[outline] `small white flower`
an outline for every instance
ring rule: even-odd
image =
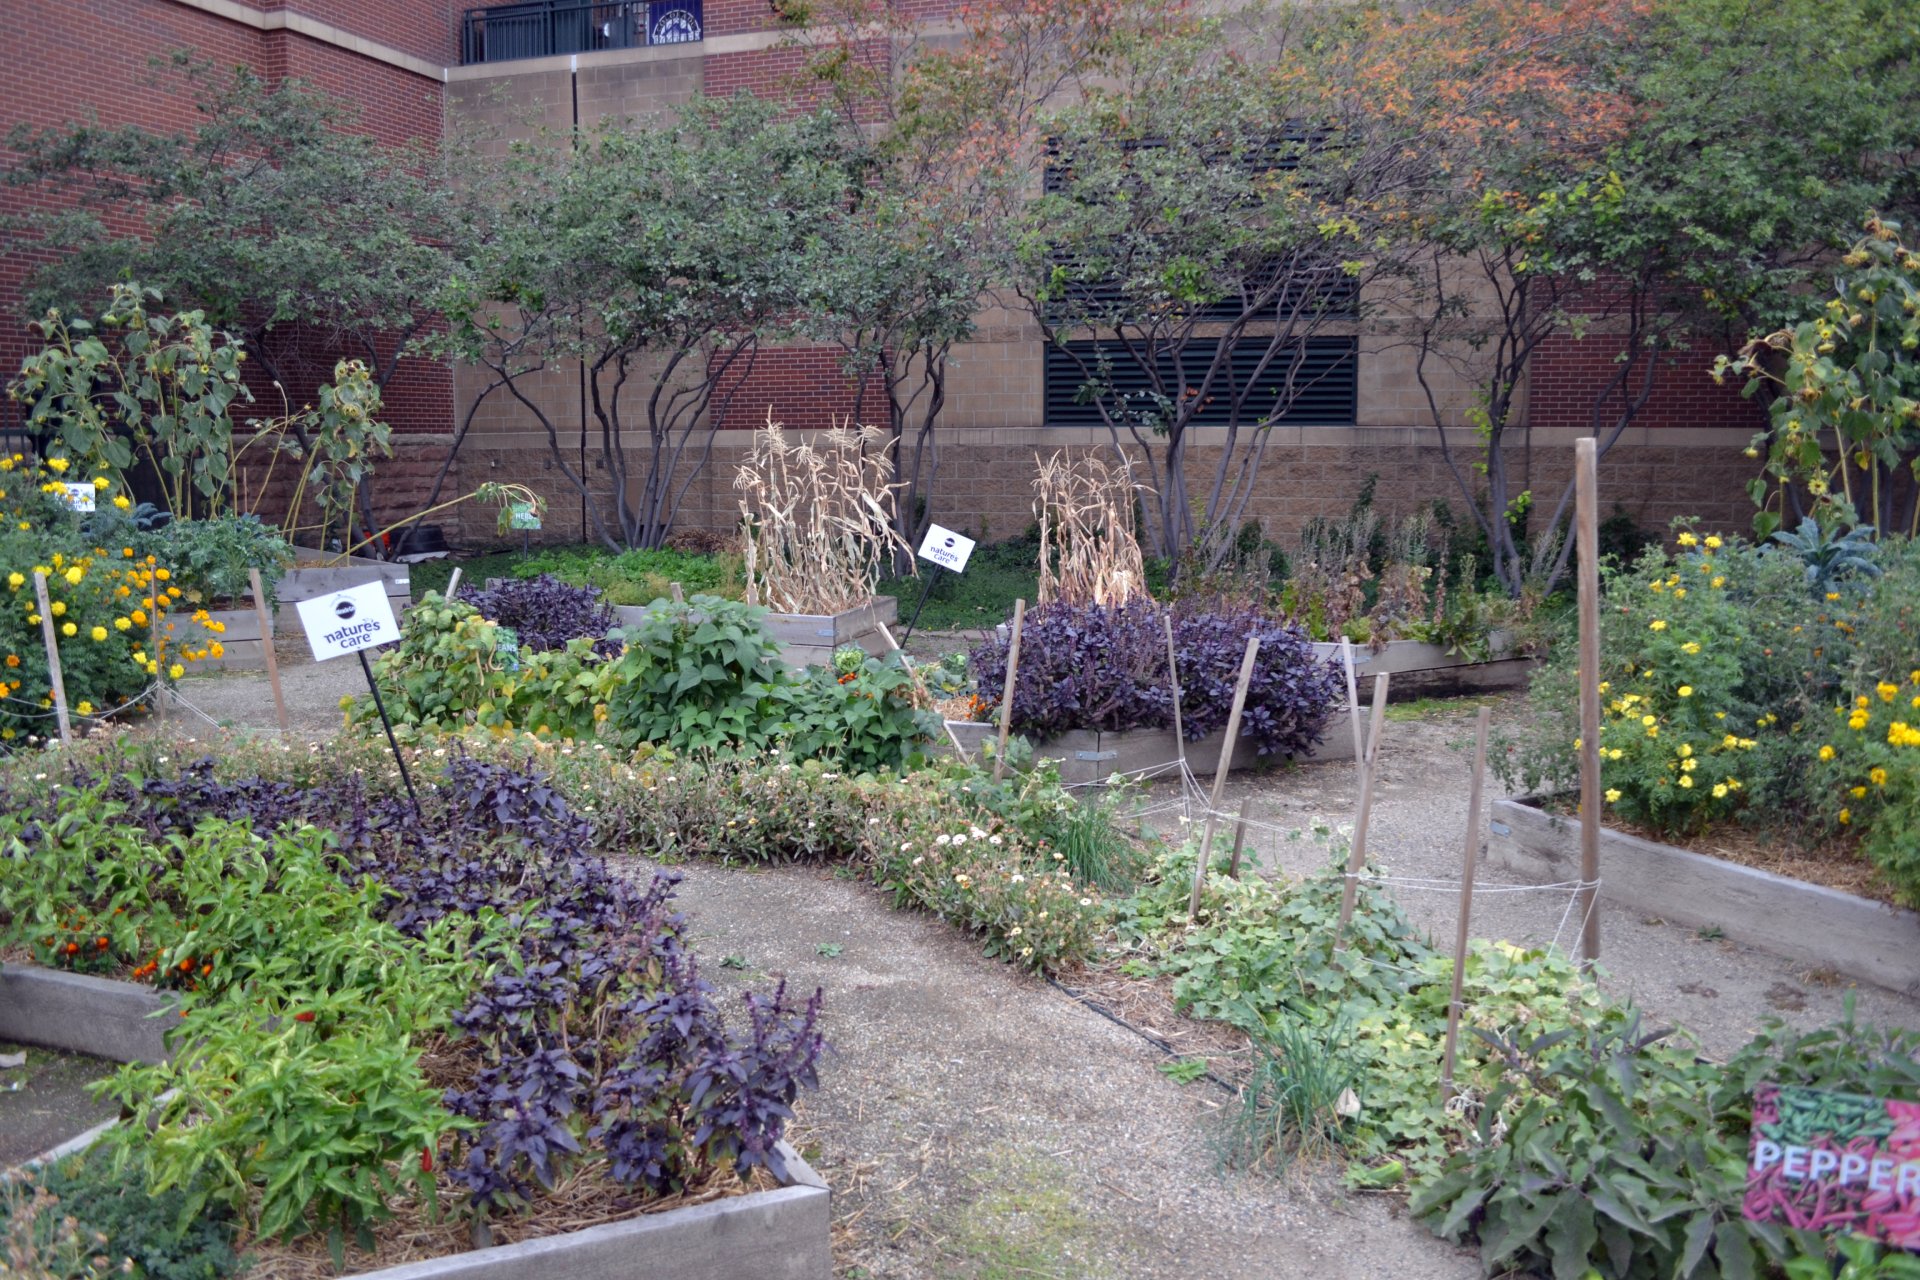
[[[935,842],[936,846],[945,847],[952,843],[952,837],[944,833],[936,837]]]
[[[912,847],[912,841],[902,841],[899,847],[901,851],[906,851]]]
[[[989,838],[989,843],[994,846],[1001,846],[1003,843],[1002,837],[997,834]]]
[[[952,844],[957,847],[965,844],[967,840],[967,836],[963,834],[959,834],[952,837]]]
[[[1016,884],[1024,883],[1025,877],[1017,873],[1011,875],[1010,882]]]
[[[1079,904],[1084,907],[1090,907],[1092,904],[1092,899],[1089,897],[1084,897],[1079,900]]]
[[[986,838],[987,833],[979,828],[970,826],[969,833],[974,839],[982,839]]]
[[[917,866],[921,865],[924,860],[924,856],[916,856],[912,861],[912,865]]]

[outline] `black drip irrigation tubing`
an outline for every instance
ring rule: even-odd
[[[1134,1034],[1160,1050],[1168,1059],[1179,1060],[1185,1058],[1169,1041],[1128,1021],[1089,997],[1062,984],[1049,975],[1046,979],[1047,983],[1075,1002]],[[1218,1087],[1231,1096],[1238,1096],[1240,1088],[1207,1069],[1200,1076]]]

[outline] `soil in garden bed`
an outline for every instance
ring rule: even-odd
[[[325,1233],[314,1233],[291,1242],[254,1239],[236,1241],[235,1251],[251,1258],[252,1266],[236,1280],[326,1280],[337,1275],[362,1273],[472,1251],[475,1247],[466,1213],[467,1192],[442,1175],[436,1178],[437,1212],[412,1193],[396,1199],[394,1216],[374,1229],[375,1250],[370,1253],[348,1243],[344,1271],[335,1269]],[[604,1164],[596,1164],[563,1178],[522,1214],[488,1219],[492,1245],[504,1245],[561,1234],[778,1187],[776,1180],[758,1169],[745,1181],[726,1168],[710,1176],[703,1184],[665,1198],[650,1198],[604,1178]]]
[[[1759,831],[1735,821],[1717,823],[1689,836],[1677,836],[1635,823],[1609,818],[1602,822],[1606,829],[1895,906],[1903,906],[1878,869],[1859,854],[1855,840],[1835,837],[1809,846],[1780,831]],[[1577,803],[1573,797],[1562,797],[1545,806],[1551,813],[1572,817]]]

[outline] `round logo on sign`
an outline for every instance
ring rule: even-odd
[[[334,611],[336,616],[343,620],[351,619],[357,612],[356,607],[352,601],[347,599],[342,599],[335,604]]]

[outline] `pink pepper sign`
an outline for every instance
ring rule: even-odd
[[[1747,1219],[1830,1234],[1849,1233],[1900,1249],[1920,1250],[1920,1102],[1904,1102],[1799,1087],[1764,1084],[1755,1090],[1744,1212]]]

